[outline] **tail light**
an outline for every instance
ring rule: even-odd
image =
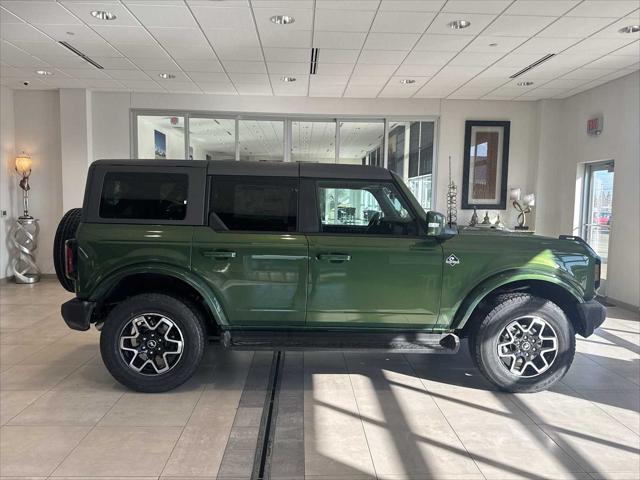
[[[601,261],[599,258],[595,260],[594,279],[594,288],[596,291],[599,287],[601,282]]]
[[[75,240],[67,240],[65,243],[65,275],[70,279],[75,280],[77,279],[76,260],[76,244]]]

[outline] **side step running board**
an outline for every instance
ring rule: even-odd
[[[225,331],[222,336],[222,343],[225,348],[237,350],[331,351],[356,351],[422,353],[457,353],[459,346],[459,339],[457,335],[450,333],[392,332],[379,332],[311,331],[267,331],[245,330],[243,331]]]

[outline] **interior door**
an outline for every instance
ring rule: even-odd
[[[194,231],[192,261],[192,269],[206,279],[218,294],[229,323],[235,326],[262,326],[272,328],[303,325],[305,320],[308,267],[308,243],[305,235],[297,233],[297,203],[298,179],[282,177],[219,176],[212,179],[210,193],[209,227],[196,227]]]
[[[375,327],[427,328],[436,323],[439,307],[442,271],[442,249],[435,239],[418,236],[416,218],[391,181],[364,182],[363,181],[316,181],[316,195],[320,220],[319,233],[309,233],[309,290],[307,304],[307,325],[333,327]]]

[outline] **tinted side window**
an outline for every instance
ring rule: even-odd
[[[218,176],[213,178],[210,199],[210,211],[216,214],[228,230],[247,231],[293,232],[297,229],[298,192],[298,178],[275,177],[269,178],[237,176]]]
[[[104,178],[99,213],[100,217],[112,219],[185,220],[187,210],[188,178],[186,174],[142,172],[108,172]]]

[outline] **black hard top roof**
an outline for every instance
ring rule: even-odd
[[[248,161],[212,161],[184,160],[163,160],[115,159],[113,160],[98,160],[93,164],[104,166],[120,166],[150,168],[167,167],[180,167],[205,168],[208,175],[240,175],[263,176],[298,176],[310,178],[369,179],[391,179],[390,171],[381,167],[345,164],[328,164],[298,162]]]

